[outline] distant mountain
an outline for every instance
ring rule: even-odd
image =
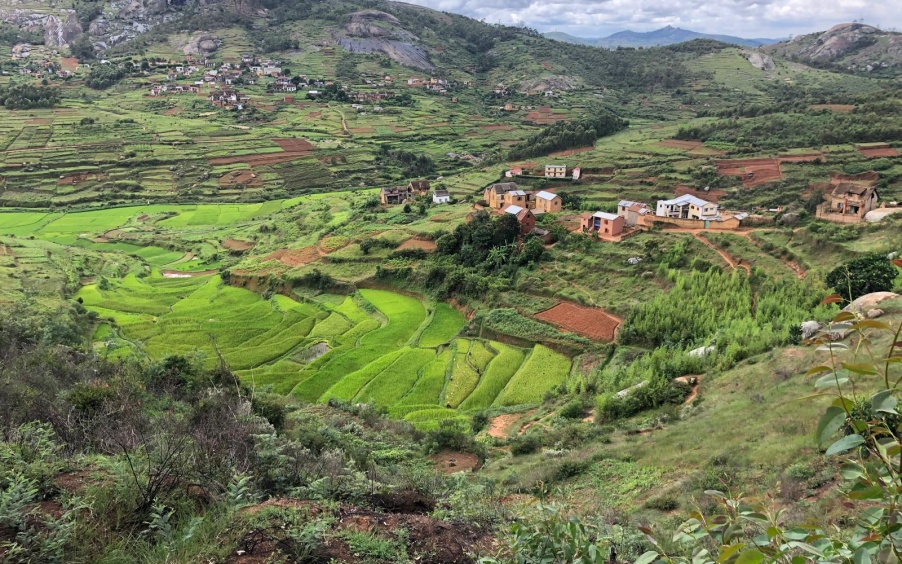
[[[776,43],[779,39],[755,38],[750,39],[724,35],[706,34],[674,27],[669,26],[649,32],[622,31],[603,38],[582,38],[559,32],[554,32],[543,34],[548,38],[560,41],[608,48],[625,47],[646,47],[661,46],[681,43],[697,39],[710,39],[747,47],[756,47]]]
[[[769,54],[783,56],[797,62],[847,71],[875,72],[897,74],[902,70],[902,33],[884,31],[869,25],[857,23],[843,23],[835,26],[826,31],[797,36],[790,40],[767,46],[763,50]]]

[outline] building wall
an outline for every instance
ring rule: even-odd
[[[545,212],[553,213],[561,211],[561,200],[559,197],[551,200],[547,200],[540,198],[536,198],[536,208],[541,210]]]

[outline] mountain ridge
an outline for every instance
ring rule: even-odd
[[[567,42],[606,48],[629,47],[647,47],[672,45],[698,39],[709,39],[747,47],[758,47],[779,42],[779,39],[759,38],[744,38],[733,36],[717,34],[709,34],[668,26],[648,32],[637,32],[630,30],[626,30],[614,33],[608,36],[599,38],[587,38],[579,37],[560,32],[551,32],[543,34],[546,38]]]

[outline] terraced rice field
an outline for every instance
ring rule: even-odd
[[[361,290],[353,296],[320,296],[309,299],[277,295],[268,300],[255,293],[223,284],[218,276],[209,275],[186,278],[165,278],[157,271],[143,279],[131,274],[121,279],[106,279],[84,286],[76,296],[104,321],[95,335],[95,348],[115,357],[138,353],[157,358],[170,354],[197,355],[207,367],[216,365],[220,355],[246,383],[310,401],[326,402],[332,399],[372,403],[424,429],[435,428],[443,419],[469,420],[463,412],[493,406],[540,402],[546,392],[566,379],[570,368],[570,360],[543,347],[525,350],[486,340],[456,337],[466,322],[460,313],[446,304],[424,304],[419,298],[382,290]]]

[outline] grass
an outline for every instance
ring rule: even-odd
[[[492,359],[473,392],[458,406],[462,410],[482,409],[490,407],[523,363],[525,355],[521,350],[496,342],[492,342],[491,347],[497,350],[498,354]]]

